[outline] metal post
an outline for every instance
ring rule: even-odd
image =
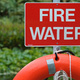
[[[55,52],[56,51],[60,50],[60,46],[53,46],[53,55]]]
[[[53,46],[53,55],[55,52],[56,51],[60,50],[60,46]],[[59,0],[53,0],[53,3],[59,3],[61,1]],[[54,76],[53,79],[54,80]]]
[[[53,53],[56,53],[54,52],[60,50],[60,46],[53,46]],[[59,0],[53,0],[53,3],[59,3],[61,1]]]
[[[61,1],[59,0],[53,0],[53,3],[57,3]]]

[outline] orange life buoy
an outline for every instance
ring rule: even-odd
[[[20,70],[13,80],[42,80],[48,77],[53,76],[55,72],[62,70],[64,70],[68,75],[69,77],[70,75],[70,69],[69,64],[70,66],[69,59],[69,55],[67,54],[58,54],[59,59],[56,61],[55,59],[55,55],[53,54],[51,55],[44,56],[33,61],[27,65],[21,70]],[[75,56],[72,56],[71,54],[71,66],[72,78],[76,80],[80,80],[80,58],[79,58]]]

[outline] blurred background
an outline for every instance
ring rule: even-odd
[[[18,71],[22,69],[25,65],[37,58],[41,57],[42,56],[48,55],[53,53],[53,47],[45,47],[41,48],[37,47],[33,48],[35,47],[27,47],[27,49],[24,45],[24,3],[27,2],[52,2],[52,0],[0,0],[0,80],[12,80],[15,75],[16,75]],[[80,47],[75,46],[71,47],[73,46],[64,46],[60,48],[63,50],[70,50],[75,53],[76,56],[80,57]],[[61,2],[79,2],[80,0],[61,0]],[[52,78],[49,78],[49,80],[52,80]]]

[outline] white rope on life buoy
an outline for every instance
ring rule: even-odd
[[[60,79],[62,76],[63,80],[68,80],[68,77],[65,71],[61,70],[61,71],[56,72],[54,76],[54,80],[60,80]]]
[[[61,80],[61,77],[63,77],[63,80],[68,80],[68,77],[65,71],[61,70],[61,71],[56,72],[54,76],[54,80]],[[68,53],[69,55],[69,60],[70,66],[69,64],[70,68],[69,66],[70,70],[70,80],[72,80],[72,76],[71,69],[71,57],[70,53]],[[58,50],[60,51],[56,51],[57,54],[59,52],[63,50]]]

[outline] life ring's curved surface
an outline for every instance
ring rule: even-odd
[[[67,54],[58,54],[59,59],[57,62],[55,59],[55,55],[54,54],[50,55],[44,56],[33,61],[27,65],[21,70],[20,70],[13,80],[42,80],[48,77],[53,76],[56,71],[63,70],[68,74],[68,77],[70,75],[70,71],[69,64],[70,66],[69,59],[69,55]],[[71,64],[72,78],[76,80],[80,80],[80,58],[79,58],[75,56],[72,56],[71,54]]]

